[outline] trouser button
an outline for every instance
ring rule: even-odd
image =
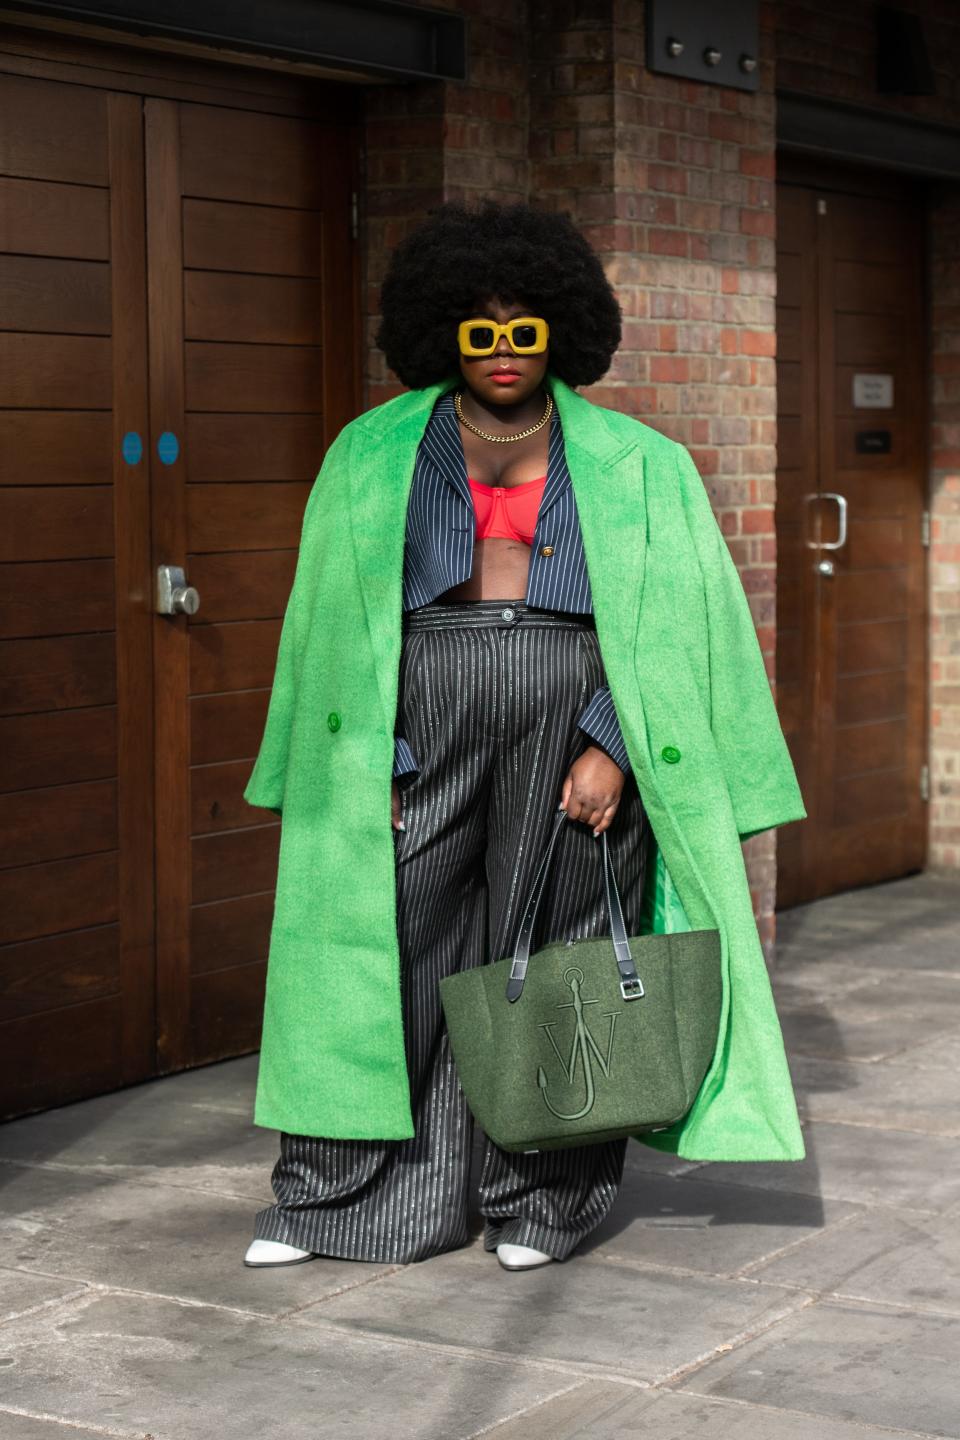
[[[507,607],[501,610],[501,617],[505,620],[510,621],[515,618],[516,612],[512,607]]]

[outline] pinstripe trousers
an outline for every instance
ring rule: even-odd
[[[421,768],[401,793],[405,831],[394,831],[397,915],[405,1044],[416,1135],[403,1141],[325,1139],[280,1132],[280,1155],[270,1177],[277,1202],[256,1214],[254,1235],[340,1258],[396,1263],[419,1261],[469,1242],[468,1195],[474,1124],[460,1088],[443,1019],[437,982],[446,975],[513,954],[522,911],[548,839],[567,769],[591,741],[575,724],[589,696],[606,681],[593,617],[500,599],[429,603],[403,616],[397,719]],[[506,1153],[485,1137],[478,1195],[487,1251],[502,1241],[532,1246],[563,1260],[608,1213],[621,1183],[626,1140],[529,1154]],[[568,821],[561,836],[538,913],[531,951],[553,940],[609,934],[598,841],[587,823]],[[629,934],[638,932],[650,826],[631,773],[607,836]]]

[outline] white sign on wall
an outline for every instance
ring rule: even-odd
[[[860,373],[853,376],[853,404],[855,408],[888,409],[893,407],[893,374],[872,374]]]

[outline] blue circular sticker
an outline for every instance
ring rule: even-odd
[[[157,443],[157,450],[160,461],[166,465],[173,465],[179,456],[179,446],[177,438],[173,432],[165,431],[159,437]]]
[[[121,449],[123,458],[127,464],[133,466],[140,462],[143,452],[143,445],[139,433],[135,431],[127,431],[123,437]]]

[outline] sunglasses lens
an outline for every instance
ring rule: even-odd
[[[522,348],[530,348],[536,344],[537,334],[536,327],[527,324],[515,326],[513,329],[513,342],[515,346]]]
[[[492,327],[484,325],[475,325],[470,327],[468,335],[470,345],[476,349],[488,349],[494,346],[494,332]]]

